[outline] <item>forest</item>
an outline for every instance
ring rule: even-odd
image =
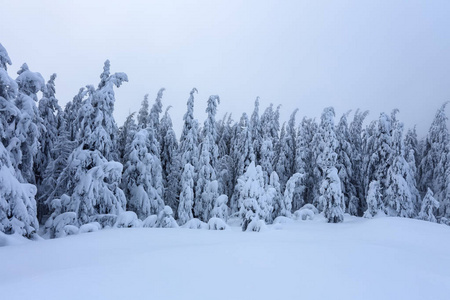
[[[197,89],[186,92],[187,106],[180,138],[176,136],[170,115],[170,105],[163,105],[164,88],[160,89],[153,101],[145,94],[140,110],[129,115],[124,124],[118,126],[114,120],[115,89],[128,81],[126,73],[110,73],[110,61],[105,61],[98,86],[90,85],[80,88],[78,94],[62,109],[56,96],[57,78],[55,73],[46,82],[40,73],[31,71],[27,64],[22,64],[15,80],[7,73],[11,60],[5,48],[0,44],[0,233],[18,234],[30,239],[40,236],[56,238],[91,230],[112,227],[195,227],[225,228],[229,219],[238,219],[243,231],[256,231],[280,218],[307,218],[312,214],[322,213],[329,223],[342,223],[346,214],[368,218],[380,215],[418,219],[450,225],[450,141],[444,103],[437,111],[426,137],[419,138],[414,128],[405,129],[397,110],[381,114],[375,120],[367,120],[369,111],[357,109],[336,117],[333,107],[324,108],[320,120],[298,116],[302,111],[294,110],[285,124],[280,122],[280,107],[275,104],[261,109],[256,98],[253,112],[245,113],[235,122],[230,113],[218,118],[219,95],[208,97],[203,125],[194,116],[194,105]]]

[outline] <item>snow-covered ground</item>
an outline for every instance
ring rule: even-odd
[[[242,232],[236,227],[223,231],[137,228],[131,229],[110,229],[52,240],[21,243],[16,240],[10,245],[0,248],[0,299],[218,299],[407,299],[450,299],[450,227],[418,220],[395,218],[379,218],[370,220],[346,216],[343,224],[328,224],[318,216],[315,220],[268,226],[266,231],[257,233]]]

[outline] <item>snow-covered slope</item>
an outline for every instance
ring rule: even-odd
[[[242,232],[236,227],[223,231],[179,229],[155,229],[143,228],[106,230],[58,239],[16,244],[0,248],[0,299],[225,299],[419,299],[448,300],[450,293],[450,227],[418,220],[395,218],[381,218],[369,220],[346,216],[343,224],[328,224],[323,219],[274,225],[260,233]]]

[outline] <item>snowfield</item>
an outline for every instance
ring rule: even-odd
[[[8,238],[9,245],[0,248],[0,299],[232,299],[419,299],[448,300],[450,296],[450,226],[404,218],[378,218],[369,220],[346,215],[344,224],[328,224],[321,215],[312,221],[298,221],[267,226],[264,232],[241,232],[237,226],[224,231],[196,230],[183,228],[171,229],[132,228],[128,229],[109,229],[51,240],[32,242]]]

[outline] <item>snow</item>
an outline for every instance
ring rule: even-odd
[[[313,221],[278,224],[279,231],[268,225],[267,231],[256,233],[242,232],[239,226],[223,231],[150,228],[133,228],[109,229],[57,239],[0,247],[0,288],[3,299],[66,299],[139,299],[143,298],[160,299],[364,299],[420,299],[447,300],[450,292],[450,255],[450,227],[434,223],[402,218],[379,218],[371,219],[355,218],[345,214],[345,223],[329,224],[320,214]]]

